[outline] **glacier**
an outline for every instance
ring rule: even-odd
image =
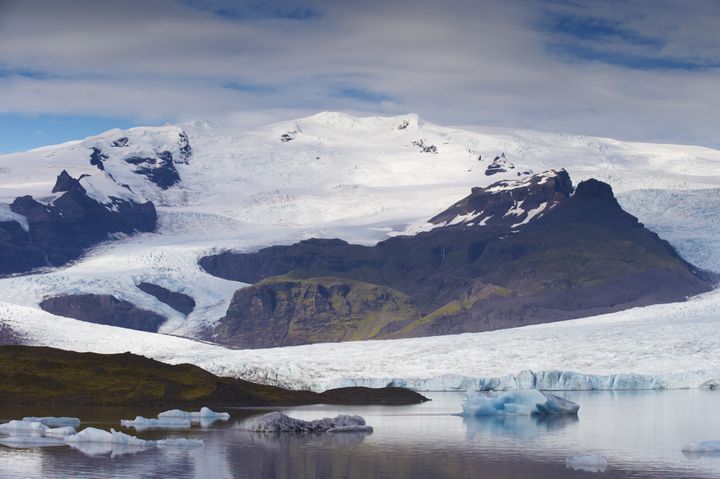
[[[470,417],[481,416],[528,415],[536,416],[555,415],[577,415],[580,406],[573,402],[557,396],[539,391],[535,389],[529,390],[520,390],[496,394],[469,396],[462,406],[463,410],[462,415]]]
[[[311,237],[340,237],[363,245],[427,227],[427,219],[468,192],[470,188],[517,177],[513,171],[486,178],[478,160],[503,153],[522,171],[566,168],[576,181],[593,177],[610,183],[624,208],[673,244],[686,259],[700,267],[720,273],[720,150],[695,146],[636,143],[593,137],[495,129],[462,130],[426,123],[415,115],[361,118],[337,113],[326,113],[242,131],[196,123],[165,127],[113,130],[81,141],[0,156],[0,219],[17,219],[3,204],[25,193],[48,201],[57,174],[64,168],[74,177],[98,171],[87,159],[91,147],[100,147],[109,155],[108,164],[121,161],[128,152],[139,155],[167,150],[179,155],[177,139],[185,132],[194,150],[190,160],[175,165],[183,181],[163,191],[128,170],[112,171],[115,177],[158,205],[159,231],[100,244],[71,266],[35,274],[0,279],[0,320],[30,344],[101,353],[132,352],[170,363],[193,363],[216,374],[297,389],[321,390],[346,386],[403,386],[426,391],[506,390],[534,388],[548,390],[720,388],[720,293],[714,291],[682,303],[649,306],[595,317],[500,331],[415,339],[327,344],[249,351],[233,350],[177,336],[190,336],[225,315],[232,293],[245,284],[209,276],[196,264],[199,257],[221,250],[251,251],[273,244],[287,244]],[[44,296],[81,293],[111,294],[169,318],[156,335],[60,318],[38,309]],[[194,297],[197,307],[187,318],[135,287],[144,280]],[[437,147],[437,154],[426,155],[411,143],[419,139]],[[113,148],[113,141],[127,136],[130,147]],[[280,136],[296,130],[293,141],[281,143]],[[106,193],[98,182],[98,198]]]

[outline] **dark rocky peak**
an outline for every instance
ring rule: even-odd
[[[415,146],[419,148],[421,152],[426,153],[433,154],[437,154],[438,150],[436,146],[435,145],[427,144],[426,145],[425,140],[421,139],[420,140],[414,141],[412,142],[413,146]]]
[[[145,177],[150,181],[163,189],[167,189],[176,184],[180,181],[180,177],[175,165],[173,154],[169,151],[161,151],[154,156],[132,156],[125,159],[124,161],[129,164],[134,166],[134,172]]]
[[[408,120],[403,120],[397,127],[398,130],[404,130],[408,128],[409,124],[410,124]]]
[[[120,148],[127,147],[128,145],[129,139],[126,137],[122,137],[112,141],[112,146],[115,147]]]
[[[55,184],[52,190],[52,193],[65,192],[76,186],[79,186],[79,181],[73,178],[68,174],[66,170],[63,170],[58,176]]]
[[[490,176],[501,173],[505,173],[516,168],[514,164],[510,163],[506,158],[504,152],[499,155],[500,156],[495,156],[492,162],[487,167],[485,171],[485,176]]]
[[[141,290],[146,293],[153,296],[160,301],[166,304],[177,311],[187,316],[189,314],[194,310],[196,304],[193,298],[183,293],[172,291],[156,284],[145,282],[141,282],[136,286]]]
[[[431,219],[430,223],[443,226],[499,226],[513,228],[521,226],[540,217],[553,208],[569,199],[573,191],[572,181],[564,169],[559,171],[553,170],[531,176],[522,180],[506,180],[495,183],[485,188],[473,187],[470,195]]]
[[[286,143],[291,141],[295,139],[295,137],[298,132],[295,130],[291,131],[289,131],[285,133],[284,133],[280,136],[280,140],[281,142]]]
[[[188,164],[193,152],[189,139],[185,131],[181,131],[178,139],[179,157],[176,159],[176,163]]]
[[[103,170],[105,169],[104,165],[104,161],[108,159],[108,156],[103,153],[100,149],[96,147],[92,147],[90,157],[90,164],[97,167],[98,169]]]
[[[97,179],[93,184],[94,176],[83,180],[90,190],[103,195],[104,203],[89,194],[80,180],[73,179],[66,171],[59,175],[56,186],[63,190],[61,195],[48,204],[40,203],[30,196],[17,197],[10,206],[11,211],[25,217],[28,227],[24,232],[15,222],[0,225],[0,258],[13,257],[12,261],[0,261],[0,275],[25,272],[44,266],[60,266],[81,256],[86,249],[108,239],[108,235],[114,233],[132,234],[139,231],[154,231],[158,217],[154,205],[150,202],[134,202],[131,195],[118,195],[122,188],[115,184],[110,177]]]

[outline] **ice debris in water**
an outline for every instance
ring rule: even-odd
[[[608,463],[606,458],[596,453],[588,454],[572,456],[566,459],[566,467],[577,471],[578,470],[589,472],[603,472],[606,470]]]
[[[204,419],[227,420],[230,418],[230,414],[226,412],[215,412],[207,407],[203,407],[197,412],[191,412],[175,409],[162,412],[158,414],[158,419],[175,418],[181,418],[190,420],[194,422],[198,422]]]
[[[69,426],[77,428],[81,423],[80,419],[71,417],[25,417],[22,421],[35,422],[39,422],[49,427],[53,427],[53,428]]]
[[[122,427],[132,427],[138,430],[154,428],[179,429],[186,429],[191,427],[191,420],[182,418],[171,417],[167,418],[146,418],[138,415],[134,420],[130,420],[122,419],[120,422]]]
[[[64,445],[64,441],[62,439],[53,437],[33,436],[12,436],[0,438],[0,444],[13,447],[28,447],[51,446],[59,446]]]
[[[579,405],[563,398],[536,390],[518,390],[495,395],[484,395],[470,396],[463,405],[463,416],[519,415],[573,415],[578,413]]]
[[[707,441],[691,442],[684,445],[682,449],[683,452],[696,453],[720,453],[720,440],[709,440]]]
[[[201,440],[180,438],[176,439],[150,440],[145,440],[111,429],[109,432],[104,430],[88,427],[79,433],[64,439],[68,443],[93,443],[116,444],[125,446],[144,447],[202,447],[205,443]]]
[[[0,432],[8,433],[17,432],[21,432],[28,435],[33,434],[41,436],[48,427],[38,421],[16,420],[12,420],[7,423],[0,424]]]
[[[64,426],[62,427],[52,428],[48,428],[44,430],[43,435],[46,437],[62,438],[73,435],[77,433],[74,427],[68,426]]]
[[[352,415],[339,415],[334,418],[325,418],[309,421],[293,418],[278,412],[273,412],[264,415],[250,423],[248,430],[259,432],[327,432],[331,433],[336,432],[372,432],[372,427],[367,425],[365,419],[360,416]]]

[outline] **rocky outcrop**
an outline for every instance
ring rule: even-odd
[[[193,298],[186,294],[172,291],[155,284],[145,282],[141,282],[136,286],[142,291],[153,296],[160,301],[166,304],[177,311],[187,316],[189,314],[194,310],[196,304]]]
[[[284,293],[281,309],[272,293],[284,280],[275,277],[283,275],[310,284],[320,278],[333,277],[335,281],[362,281],[366,288],[383,287],[407,296],[402,309],[406,313],[401,320],[394,320],[369,338],[389,338],[483,331],[582,317],[651,304],[678,301],[712,288],[712,279],[683,260],[670,245],[621,209],[609,185],[595,180],[582,181],[574,191],[566,171],[544,173],[517,182],[501,181],[487,188],[473,189],[472,194],[431,220],[439,226],[430,231],[413,236],[391,238],[372,247],[352,245],[340,240],[308,240],[289,246],[275,246],[250,254],[225,253],[201,259],[200,265],[210,273],[228,279],[260,284],[237,292],[223,323],[223,334],[216,338],[231,345],[234,337],[242,337],[243,346],[284,344],[283,331],[288,331],[296,308],[309,303],[306,296]],[[328,330],[344,321],[342,309],[313,310],[302,320],[309,330]],[[341,335],[317,338],[309,334],[302,337],[308,342],[348,339]],[[381,301],[371,304],[366,312],[387,306]],[[352,339],[364,339],[356,334]]]
[[[540,218],[553,208],[569,200],[574,188],[566,170],[552,171],[532,176],[524,180],[512,181],[500,181],[487,188],[472,188],[470,195],[428,221],[433,224],[445,226],[452,225],[484,225],[505,227],[510,229]]]
[[[21,337],[13,330],[5,324],[0,323],[0,345],[19,345],[23,342]]]
[[[250,287],[238,290],[234,295],[225,317],[220,320],[208,339],[237,347],[267,347],[373,338],[401,328],[419,318],[420,314],[412,305],[407,295],[387,287],[360,282],[329,277],[304,280],[279,277],[267,280]]]
[[[131,303],[118,299],[111,295],[80,294],[51,297],[44,299],[40,304],[41,308],[49,313],[92,323],[114,326],[150,332],[157,332],[159,327],[167,319],[155,313],[138,308]]]
[[[168,151],[162,151],[151,157],[132,156],[123,160],[127,163],[134,166],[134,172],[145,177],[151,182],[163,189],[167,189],[180,181],[180,176],[175,166],[172,153]]]
[[[92,185],[90,176],[80,180],[72,178],[64,170],[58,177],[53,191],[62,194],[49,204],[39,203],[30,196],[19,197],[9,206],[12,212],[22,216],[27,220],[27,230],[17,221],[0,221],[0,271],[0,275],[26,272],[43,266],[60,266],[81,256],[86,249],[107,239],[110,233],[131,233],[152,231],[156,228],[157,214],[152,202],[136,202],[128,198],[107,197],[108,204],[91,197],[80,181],[88,181],[87,185]]]

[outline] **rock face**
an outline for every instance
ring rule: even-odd
[[[152,231],[156,228],[157,214],[154,205],[150,202],[135,202],[130,191],[117,193],[126,197],[105,196],[103,202],[90,195],[88,188],[94,192],[96,184],[93,177],[72,178],[64,170],[58,177],[53,192],[62,194],[47,204],[41,203],[29,196],[18,197],[10,206],[12,212],[25,218],[27,222],[27,230],[17,221],[4,221],[0,223],[0,275],[26,272],[42,266],[60,266],[81,256],[86,249],[107,239],[110,233],[122,233],[129,234]],[[123,188],[113,183],[118,190]]]
[[[289,246],[275,246],[250,254],[225,253],[204,258],[199,262],[206,271],[223,278],[259,284],[237,292],[215,335],[216,341],[253,347],[287,344],[286,334],[297,324],[313,334],[293,335],[292,343],[374,338],[390,338],[484,331],[582,317],[663,302],[680,301],[711,288],[711,279],[683,260],[672,247],[620,208],[609,185],[595,180],[582,181],[575,190],[566,171],[552,171],[514,182],[502,181],[483,189],[473,189],[471,194],[431,220],[440,227],[415,236],[391,238],[372,247],[352,245],[340,240],[308,240]],[[350,336],[341,325],[347,325],[348,311],[340,307],[342,294],[311,294],[301,285],[322,284],[321,278],[330,277],[337,286],[348,281],[362,282],[364,290],[383,286],[388,299],[365,303],[363,314],[384,312],[392,304],[401,305],[380,329],[358,329]]]
[[[141,282],[136,286],[141,290],[153,296],[177,311],[185,315],[190,314],[194,309],[196,304],[193,298],[185,294],[177,292],[171,291],[161,286],[145,282]]]
[[[157,332],[159,327],[166,319],[156,313],[138,308],[131,303],[116,298],[110,295],[81,294],[74,295],[59,296],[45,299],[39,304],[42,309],[53,314],[93,323],[109,325],[150,332]]]
[[[217,342],[243,348],[283,346],[317,342],[373,338],[389,333],[394,325],[403,325],[421,316],[407,295],[387,287],[362,282],[329,277],[301,280],[279,277],[274,277],[250,287],[238,290],[233,297],[226,316],[221,319],[209,338]]]
[[[10,327],[4,324],[0,324],[0,345],[18,345],[22,344],[22,340],[20,336],[13,331]]]

